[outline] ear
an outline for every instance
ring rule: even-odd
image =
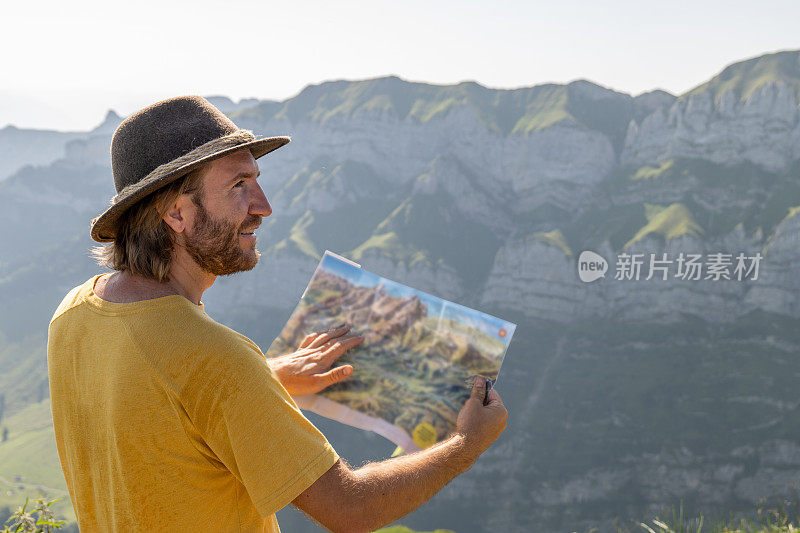
[[[189,215],[188,206],[183,196],[180,196],[175,202],[167,211],[162,218],[171,228],[176,233],[183,233],[188,226],[189,221],[187,215]]]

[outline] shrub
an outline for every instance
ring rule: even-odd
[[[40,493],[40,497],[34,500],[35,508],[28,512],[25,512],[29,502],[27,497],[25,504],[17,509],[6,522],[11,524],[5,526],[1,533],[52,533],[55,529],[60,529],[67,522],[62,520],[55,520],[52,512],[49,507],[60,499],[45,501]]]

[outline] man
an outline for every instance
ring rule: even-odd
[[[455,476],[465,471],[504,429],[507,413],[497,392],[491,390],[486,407],[481,379],[458,416],[457,431],[449,439],[418,453],[353,469],[341,460],[322,434],[301,413],[290,396],[314,393],[353,374],[351,365],[332,366],[345,351],[364,340],[344,327],[308,335],[296,352],[267,361],[253,341],[214,321],[205,313],[201,298],[217,276],[252,269],[259,258],[254,231],[272,210],[259,184],[256,159],[290,141],[285,137],[254,139],[201,97],[178,97],[151,105],[123,121],[112,138],[112,166],[117,193],[110,208],[92,222],[91,236],[99,242],[111,242],[97,254],[115,273],[95,276],[69,293],[54,314],[49,330],[48,365],[54,426],[60,459],[81,531],[129,530],[278,531],[275,513],[290,502],[332,531],[369,531],[396,520],[422,504]]]

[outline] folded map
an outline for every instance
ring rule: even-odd
[[[473,378],[480,376],[496,381],[505,354],[515,329],[515,324],[414,289],[364,270],[357,264],[326,250],[299,302],[279,336],[271,345],[265,356],[273,357],[295,351],[308,334],[331,328],[344,322],[351,326],[351,331],[363,335],[365,340],[342,356],[337,364],[348,363],[354,367],[353,376],[314,395],[294,397],[301,408],[355,427],[379,433],[409,453],[425,448],[447,437],[455,428],[457,414],[468,397]]]

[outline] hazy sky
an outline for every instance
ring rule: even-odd
[[[282,100],[296,95],[305,85],[333,79],[362,79],[394,74],[408,80],[445,84],[471,79],[491,88],[513,88],[551,82],[564,83],[581,78],[633,95],[657,88],[680,94],[708,79],[732,62],[774,51],[800,48],[800,1],[681,0],[659,1],[640,0],[460,1],[272,1],[140,0],[136,2],[44,0],[4,4],[0,22],[0,128],[11,122],[20,127],[85,130],[97,125],[110,107],[124,116],[157,100],[182,94],[221,95]]]

